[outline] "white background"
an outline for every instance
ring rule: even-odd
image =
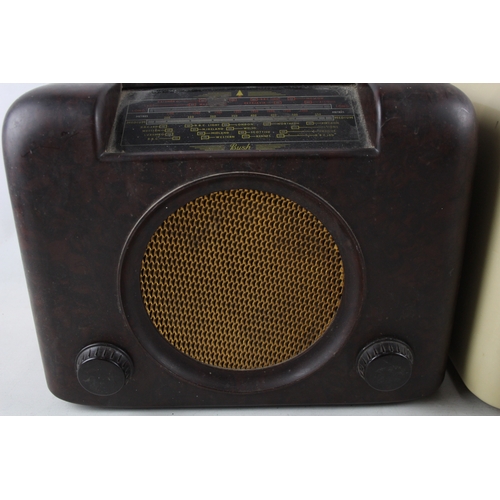
[[[313,416],[313,409],[269,410],[270,415],[298,413],[305,417],[209,419],[118,418],[131,412],[113,412],[114,418],[0,418],[2,491],[13,499],[44,495],[53,498],[149,498],[348,498],[489,498],[497,496],[499,433],[496,418],[338,418],[334,415],[404,413],[444,414],[495,413],[450,377],[436,395],[424,402],[378,407],[317,409],[325,418]],[[12,2],[2,7],[1,26],[2,59],[0,82],[45,81],[298,82],[354,81],[499,81],[497,11],[493,2],[480,1],[464,3],[421,0],[416,3],[359,0],[354,2],[200,1],[127,4],[90,0],[84,3]],[[0,413],[15,415],[105,414],[59,401],[46,389],[5,189],[3,169],[0,169],[0,305]],[[1,86],[1,105],[9,104],[21,89]],[[200,414],[242,414],[241,410],[209,411]],[[177,411],[154,411],[146,415],[184,415]],[[261,410],[244,410],[249,416],[265,413]]]

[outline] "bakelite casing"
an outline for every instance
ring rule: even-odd
[[[356,100],[360,143],[332,142],[317,148],[296,143],[285,149],[216,149],[171,148],[164,146],[136,148],[120,148],[120,102],[145,92],[175,92],[181,97],[189,92],[229,92],[289,88],[305,93],[309,86],[196,85],[174,86],[98,84],[94,85],[51,85],[32,90],[12,105],[3,128],[3,147],[8,181],[31,302],[48,386],[57,397],[74,403],[124,408],[363,404],[408,401],[429,395],[440,386],[445,372],[453,313],[460,273],[472,175],[476,150],[476,124],[474,110],[468,98],[452,85],[362,84],[347,87]],[[161,220],[160,212],[171,202],[177,206],[212,190],[233,189],[239,187],[268,190],[297,201],[316,215],[335,236],[345,263],[345,293],[337,316],[323,336],[305,352],[283,363],[253,371],[215,368],[192,359],[173,348],[145,322],[138,284],[138,268],[144,247]],[[83,387],[77,376],[76,358],[86,347],[102,343],[120,348],[134,364],[122,388],[111,395],[93,394]],[[395,339],[411,349],[411,377],[400,387],[380,390],[371,386],[360,376],[359,360],[366,347],[384,339]]]

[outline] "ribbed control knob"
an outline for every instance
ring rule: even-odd
[[[357,367],[359,375],[373,388],[380,391],[390,391],[398,389],[406,384],[411,377],[413,362],[413,353],[410,347],[404,342],[390,338],[386,338],[367,345],[358,356]]]
[[[82,387],[92,394],[104,396],[109,396],[118,392],[125,384],[131,375],[133,367],[131,359],[124,351],[113,345],[102,343],[98,343],[87,346],[79,353],[76,359],[76,370],[78,380]]]

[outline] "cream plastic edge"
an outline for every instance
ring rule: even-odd
[[[487,245],[483,271],[479,287],[476,310],[467,311],[472,315],[472,327],[467,331],[455,331],[452,341],[451,356],[453,362],[468,388],[479,398],[491,406],[500,408],[500,212],[500,184],[495,187],[498,197],[493,209],[491,229],[486,237]],[[478,84],[480,83],[460,84],[453,84],[464,92],[474,104],[481,130],[488,130],[499,144],[500,140],[500,83]],[[496,147],[491,155],[482,159],[489,163],[489,168],[500,168],[500,148]]]

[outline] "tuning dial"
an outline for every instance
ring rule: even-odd
[[[413,362],[413,353],[410,347],[404,342],[390,338],[386,338],[367,345],[361,352],[358,358],[357,367],[359,375],[373,388],[379,391],[390,391],[398,389],[406,384],[411,377]]]
[[[124,386],[131,375],[133,367],[131,359],[124,351],[113,345],[102,343],[98,343],[87,346],[79,353],[76,359],[76,369],[78,381],[84,389],[93,394],[103,396],[109,396],[115,394]]]

